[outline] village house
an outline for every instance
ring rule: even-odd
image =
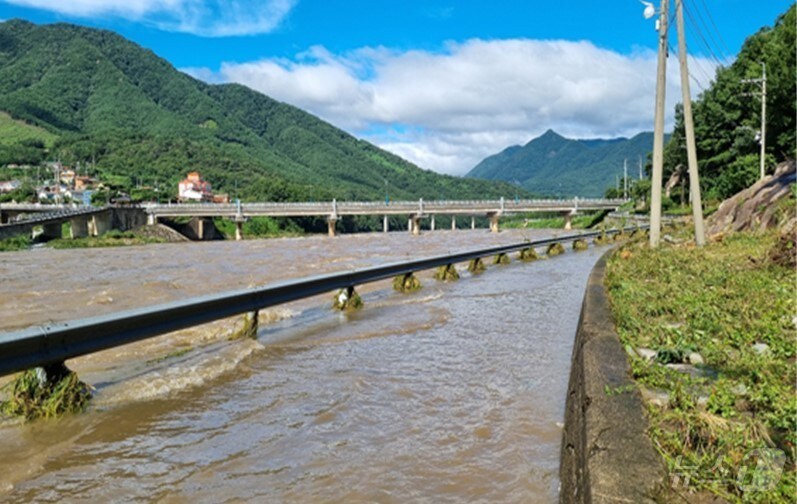
[[[210,183],[201,179],[199,172],[190,172],[185,179],[178,183],[178,201],[188,201],[211,202],[213,199],[212,189]]]

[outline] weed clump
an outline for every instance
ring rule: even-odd
[[[413,273],[407,273],[407,274],[396,276],[393,281],[393,289],[399,292],[406,293],[417,291],[421,289],[422,285],[420,281]]]
[[[0,402],[0,412],[6,415],[14,417],[23,417],[27,422],[40,418],[53,418],[66,414],[83,412],[92,396],[90,387],[78,379],[77,374],[71,371],[62,364],[50,366],[26,371],[21,374],[12,382],[7,385],[8,393],[7,400]]]
[[[599,236],[595,238],[594,243],[597,245],[603,245],[611,242],[611,237],[607,235],[604,229],[601,229],[601,233]]]
[[[459,274],[453,264],[448,264],[450,265],[440,266],[435,273],[434,278],[440,281],[455,281],[460,278]]]

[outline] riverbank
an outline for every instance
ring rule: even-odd
[[[793,502],[795,492],[795,447],[797,440],[796,354],[795,329],[797,310],[794,268],[772,262],[772,251],[779,239],[776,231],[756,234],[740,233],[726,235],[698,250],[685,234],[669,237],[658,250],[650,250],[643,240],[624,245],[609,259],[606,283],[618,332],[631,361],[632,374],[645,399],[651,439],[667,465],[673,492],[692,502],[700,493],[733,502]]]

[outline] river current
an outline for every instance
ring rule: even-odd
[[[422,271],[423,289],[410,295],[392,292],[389,281],[358,287],[366,306],[357,313],[343,314],[330,310],[332,293],[262,311],[258,340],[229,340],[238,319],[231,319],[76,359],[66,363],[97,390],[89,412],[57,420],[24,424],[7,420],[0,424],[0,502],[555,502],[558,497],[558,460],[571,351],[586,280],[602,248],[536,261],[489,267],[485,274],[470,276],[460,263],[461,280],[443,284]],[[508,230],[496,235],[478,230],[428,232],[418,237],[400,233],[201,243],[166,244],[112,249],[55,250],[45,249],[0,254],[0,332],[277,281],[550,236],[561,232]]]

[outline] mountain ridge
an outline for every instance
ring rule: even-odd
[[[514,145],[484,159],[466,174],[467,177],[510,182],[536,194],[560,197],[602,197],[607,189],[615,185],[617,175],[622,177],[624,159],[629,161],[629,178],[636,178],[638,160],[645,159],[652,148],[653,132],[642,132],[630,138],[621,137],[617,138],[568,139],[549,128],[546,132],[523,145]]]
[[[491,197],[514,194],[515,187],[433,173],[353,136],[304,111],[237,84],[207,84],[177,70],[168,61],[113,32],[63,23],[39,25],[21,19],[0,23],[0,111],[59,136],[51,150],[41,147],[41,158],[59,158],[66,164],[91,162],[98,174],[124,187],[141,178],[151,184],[167,184],[174,187],[187,171],[199,170],[215,187],[245,199],[289,200],[348,199],[354,200],[390,198]]]

